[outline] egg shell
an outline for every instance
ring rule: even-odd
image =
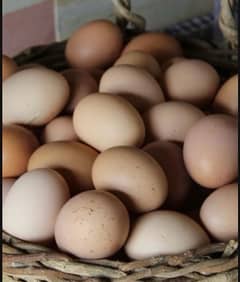
[[[159,79],[161,75],[161,69],[159,64],[157,60],[151,55],[143,52],[137,51],[134,51],[123,54],[117,61],[116,61],[114,65],[131,65],[142,68],[150,73],[151,75],[157,79]]]
[[[106,190],[112,192],[120,198],[129,210],[138,213],[150,211],[158,208],[163,204],[167,197],[168,189],[166,176],[161,166],[147,153],[137,148],[123,146],[121,147],[115,147],[107,150],[100,154],[95,161],[92,170],[92,175],[94,186],[97,190]]]
[[[159,164],[163,169],[167,177],[168,185],[168,196],[166,201],[164,205],[165,208],[174,209],[172,210],[180,209],[184,204],[190,191],[192,183],[190,178],[186,170],[185,165],[183,160],[183,156],[182,149],[177,144],[165,141],[158,141],[147,144],[143,149],[143,150],[151,155]]]
[[[73,125],[72,117],[70,116],[59,116],[47,124],[43,130],[42,137],[42,139],[44,143],[48,143],[58,141],[75,141],[79,140],[74,130]]]
[[[182,253],[186,251],[207,245],[210,242],[207,234],[196,222],[186,215],[174,211],[163,210],[159,211],[156,211],[145,214],[139,217],[134,224],[125,247],[125,251],[130,258],[135,260],[148,258],[161,255],[173,255]]]
[[[31,131],[21,126],[15,125],[7,125],[3,126],[2,137],[2,174],[4,178],[9,177],[15,177],[20,175],[26,171],[27,167],[28,161],[32,153],[36,150],[39,145],[37,138],[33,135]]]
[[[77,106],[74,112],[73,121],[74,128],[79,138],[86,143],[100,151],[102,151],[112,147],[124,145],[139,146],[143,143],[145,135],[145,130],[143,120],[135,108],[122,97],[101,93],[94,93],[82,99]]]
[[[3,225],[3,229],[10,234],[20,239],[31,242],[43,243],[47,243],[53,239],[54,235],[54,228],[57,216],[61,208],[70,196],[68,187],[63,177],[53,170],[47,169],[38,169],[24,174],[18,178],[11,188],[6,199],[5,204]]]
[[[72,195],[76,194],[82,191],[92,189],[93,186],[91,176],[91,171],[93,163],[96,158],[98,154],[95,150],[84,144],[77,142],[58,141],[56,142],[49,143],[41,146],[34,152],[29,160],[28,167],[28,171],[39,168],[51,168],[57,170],[67,181]]]
[[[196,107],[188,103],[171,101],[156,105],[144,113],[143,117],[145,124],[146,130],[147,140],[160,140],[171,141],[184,142],[185,137],[187,133],[194,124],[205,116],[201,110]]]
[[[98,86],[96,81],[92,75],[88,72],[83,70],[77,69],[69,69],[62,72],[63,75],[69,84],[70,88],[70,98],[65,109],[66,112],[71,114],[74,110],[79,101],[84,97],[92,93],[94,93],[98,90]]]
[[[150,54],[156,58],[160,64],[169,59],[172,57],[181,56],[182,54],[182,49],[178,41],[173,37],[165,33],[159,32],[145,32],[133,38],[126,46],[123,51],[123,53],[126,53],[132,51],[140,51],[145,52]]]
[[[238,187],[237,183],[233,183],[222,187],[212,192],[204,202],[201,208],[200,212],[200,216],[202,221],[204,225],[212,236],[221,242],[225,241],[227,242],[230,240],[237,240],[238,236]]]
[[[77,30],[73,34],[68,41],[66,46],[65,53],[67,60],[72,67],[77,67],[85,69],[104,68],[110,66],[119,56],[123,46],[123,36],[121,31],[119,27],[111,22],[107,20],[100,19],[100,20],[91,21],[83,25]]]
[[[238,75],[236,74],[227,80],[222,86],[218,92],[214,100],[213,104],[213,108],[215,112],[222,113],[231,114],[229,115],[237,116],[238,114]]]
[[[165,72],[168,68],[174,64],[175,64],[184,60],[188,60],[184,57],[174,57],[170,59],[165,62],[161,65],[162,71]]]
[[[95,259],[105,258],[114,255],[123,245],[127,238],[129,230],[129,218],[127,210],[120,200],[110,193],[101,191],[87,191],[76,196],[67,202],[61,210],[58,216],[55,228],[55,236],[58,247],[65,252],[68,252],[80,258]]]
[[[126,99],[141,112],[145,111],[150,107],[154,105],[165,101],[164,96],[159,84],[148,72],[141,68],[133,66],[127,65],[119,65],[111,68],[106,71],[103,75],[100,82],[99,89],[100,92],[115,94],[119,94]]]
[[[60,113],[64,107],[69,97],[69,87],[67,82],[61,74],[45,68],[34,68],[28,69],[16,73],[3,83],[3,124],[16,123],[38,126],[46,124]]]
[[[237,123],[236,119],[230,116],[222,114],[216,114],[205,117],[195,124],[189,131],[186,136],[183,149],[184,157],[184,161],[188,172],[194,181],[207,188],[216,188],[232,182],[237,178],[238,172],[238,136]]]
[[[200,107],[207,105],[210,103],[216,94],[219,87],[220,82],[220,78],[218,74],[214,68],[209,64],[201,60],[197,60],[184,60],[175,64],[171,65],[166,71],[163,78],[164,84],[164,88],[167,95],[170,100],[182,101],[190,103]]]
[[[2,58],[2,81],[6,80],[9,77],[17,71],[17,65],[14,60],[9,57],[5,55],[3,55]]]
[[[14,178],[3,178],[2,181],[2,210],[4,214],[4,207],[6,198],[8,194],[8,193],[15,182],[17,180]]]

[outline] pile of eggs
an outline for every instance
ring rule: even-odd
[[[67,43],[65,53],[70,68],[60,73],[40,65],[18,67],[11,58],[3,55],[3,97],[3,132],[2,136],[3,152],[3,230],[21,240],[53,246],[57,245],[60,250],[80,258],[95,259],[111,257],[121,250],[131,259],[142,259],[154,256],[176,254],[217,241],[226,241],[237,238],[237,222],[238,190],[236,181],[238,176],[237,125],[238,101],[236,75],[221,83],[219,75],[213,67],[204,61],[185,58],[178,42],[170,36],[159,32],[147,32],[137,36],[125,45],[120,29],[110,21],[97,20],[84,25],[71,36]],[[190,209],[191,202],[196,204]]]

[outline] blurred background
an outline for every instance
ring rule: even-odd
[[[111,0],[2,0],[3,10],[3,53],[10,56],[14,56],[25,48],[35,45],[51,43],[53,41],[66,39],[77,28],[86,21],[98,18],[104,18],[113,19],[112,4]],[[132,8],[135,12],[144,16],[147,22],[147,30],[160,30],[179,22],[196,16],[207,15],[213,10],[214,4],[214,0],[203,0],[205,1],[194,0],[132,0]]]

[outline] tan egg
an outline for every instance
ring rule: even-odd
[[[168,68],[174,64],[175,64],[184,60],[188,60],[184,57],[174,57],[170,59],[165,62],[161,65],[162,71],[165,72]]]
[[[145,52],[150,54],[156,58],[160,64],[169,59],[173,57],[181,56],[182,54],[182,49],[178,41],[173,37],[165,33],[159,32],[145,32],[133,38],[126,46],[123,51],[123,53],[126,53],[132,51],[140,51]]]
[[[143,143],[145,135],[145,130],[143,121],[141,117],[134,107],[124,99],[122,98],[123,97],[100,93],[96,93],[88,96],[80,101],[74,112],[73,119],[74,128],[79,138],[86,143],[100,151],[102,151],[112,147],[124,145],[135,146],[139,146]]]
[[[51,122],[47,124],[43,130],[42,136],[42,140],[44,143],[48,143],[58,141],[74,141],[78,140],[78,138],[74,130],[73,125],[72,117],[70,116],[59,116],[51,121]]]
[[[37,126],[44,125],[58,115],[64,107],[69,97],[69,87],[67,81],[60,73],[44,68],[31,68],[33,69],[28,69],[18,72],[12,76],[3,83],[3,124],[16,123],[20,123],[20,124]]]
[[[226,241],[233,240],[237,240],[238,236],[238,187],[237,183],[233,183],[222,187],[216,190],[212,193],[208,197],[204,202],[201,208],[200,212],[200,216],[203,223],[211,235],[215,238],[221,242]]]
[[[212,66],[205,62],[201,60],[184,60],[172,65],[168,68],[164,74],[164,87],[167,95],[170,100],[174,100],[187,102],[199,106],[203,106],[209,104],[212,100],[216,94],[219,86],[220,81],[220,77],[216,71]]]
[[[100,82],[99,89],[100,92],[115,94],[119,94],[126,99],[141,112],[146,110],[150,107],[154,105],[165,101],[164,96],[159,84],[148,72],[140,68],[132,66],[126,65],[119,65],[111,68],[106,71],[103,75]]]
[[[100,154],[95,161],[92,170],[92,177],[95,188],[101,190],[106,190],[115,194],[121,199],[128,209],[134,212],[139,213],[150,211],[158,208],[163,204],[167,197],[168,190],[167,179],[165,174],[161,166],[147,153],[137,148],[123,146],[121,147],[115,147],[107,150]]]
[[[14,60],[9,57],[5,55],[2,55],[2,81],[6,80],[9,77],[17,71],[17,65]]]
[[[53,170],[47,169],[38,169],[24,174],[19,178],[16,181],[11,188],[6,199],[4,212],[3,229],[10,234],[20,239],[31,242],[43,243],[47,243],[53,239],[54,235],[54,228],[57,216],[61,208],[70,196],[68,187],[63,177]]]
[[[186,136],[183,149],[184,157],[184,161],[188,172],[194,181],[207,188],[216,188],[232,182],[237,178],[238,172],[238,136],[237,123],[236,119],[230,116],[222,114],[217,114],[213,115],[210,115],[197,122],[189,131]]]
[[[15,183],[16,179],[14,178],[3,178],[2,181],[2,210],[4,214],[4,208],[6,199],[9,192],[14,183]]]
[[[138,51],[131,51],[133,52],[124,53],[115,63],[115,65],[131,65],[142,68],[147,71],[154,77],[157,79],[159,79],[161,75],[161,69],[158,62],[157,61],[152,55],[142,52]]]
[[[222,113],[230,114],[234,116],[238,116],[238,75],[236,74],[225,82],[218,92],[213,103],[213,108],[215,112]]]
[[[185,202],[190,192],[191,184],[191,180],[186,170],[185,165],[183,159],[182,149],[176,144],[165,141],[158,141],[147,144],[143,149],[143,150],[151,155],[159,164],[163,169],[167,177],[168,183],[168,196],[166,201],[164,205],[167,208],[175,210],[181,208]]]
[[[14,177],[19,176],[25,172],[27,168],[28,161],[32,153],[36,150],[39,145],[38,139],[34,136],[32,132],[25,128],[21,126],[13,125],[9,125],[7,126],[3,126],[2,137],[2,175],[4,178],[9,177]]]
[[[60,141],[58,142],[54,142],[42,145],[32,155],[29,161],[28,166],[28,170],[30,171],[37,168],[51,168],[56,170],[63,175],[68,183],[70,190],[71,194],[76,194],[82,191],[92,189],[93,183],[92,185],[91,173],[92,165],[98,154],[95,150],[84,144],[76,142],[68,142]]]
[[[92,93],[94,93],[98,90],[98,86],[96,81],[91,74],[86,71],[85,71],[78,69],[69,69],[62,72],[63,75],[69,84],[70,88],[70,98],[66,107],[65,110],[68,113],[73,113],[74,110],[79,101],[84,97]]]
[[[143,215],[138,218],[135,223],[128,238],[128,240],[125,246],[125,251],[130,258],[135,260],[146,259],[156,256],[163,255],[176,255],[187,251],[193,249],[208,245],[210,241],[207,234],[202,228],[202,227],[189,217],[183,214],[174,211],[162,210],[160,211],[154,211]]]
[[[91,21],[82,26],[77,30],[73,34],[68,41],[66,46],[65,53],[67,60],[72,67],[82,68],[85,69],[104,68],[110,66],[119,56],[123,46],[123,36],[121,31],[119,27],[111,22],[103,19],[99,20]]]
[[[142,116],[144,120],[147,134],[147,140],[162,140],[171,141],[184,142],[185,137],[190,128],[198,121],[205,116],[201,110],[190,104],[182,102],[177,102],[172,101],[160,104],[153,107]]]
[[[95,259],[106,258],[115,254],[124,244],[127,238],[129,230],[129,218],[127,210],[118,198],[108,192],[92,191],[86,191],[74,197],[65,204],[58,216],[55,228],[55,238],[58,246],[62,251],[70,253],[78,257],[88,259]]]

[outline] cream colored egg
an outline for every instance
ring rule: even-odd
[[[185,137],[190,128],[198,121],[206,115],[200,110],[196,107],[188,103],[171,101],[169,102],[163,103],[155,106],[145,113],[143,117],[145,124],[147,135],[147,140],[160,140],[171,141],[184,142]]]
[[[167,197],[168,190],[167,179],[165,174],[161,166],[147,153],[137,148],[124,146],[120,147],[115,147],[107,150],[100,154],[95,161],[92,170],[92,176],[95,188],[98,190],[106,190],[112,192],[120,198],[129,210],[138,213],[150,211],[158,208],[163,204]]]
[[[73,127],[73,123],[72,118],[71,116],[59,116],[46,125],[43,131],[42,136],[42,141],[45,143],[53,142],[58,141],[74,141],[78,140],[78,138]]]
[[[145,136],[145,127],[142,118],[134,107],[122,97],[108,94],[96,93],[97,94],[92,94],[82,99],[79,103],[74,112],[73,119],[74,128],[79,138],[84,142],[98,150],[103,151],[109,148],[122,145],[137,146],[141,146]]]
[[[17,180],[14,178],[3,178],[2,181],[2,209],[4,213],[4,207],[6,198],[8,193],[15,182]]]
[[[38,126],[43,125],[47,123],[59,114],[66,104],[69,97],[69,87],[67,82],[61,74],[45,68],[31,68],[18,72],[13,75],[3,83],[3,124],[16,123],[21,123],[19,124]]]
[[[138,67],[127,65],[119,65],[108,69],[103,75],[100,81],[99,90],[101,92],[116,94],[120,95],[129,101],[133,105],[141,112],[145,111],[145,110],[154,105],[165,101],[162,90],[160,86],[156,80],[145,70]]]
[[[197,248],[209,244],[210,241],[206,233],[199,224],[198,224],[189,217],[180,213],[172,211],[162,210],[145,214],[139,217],[134,224],[125,247],[125,251],[130,258],[135,260],[148,258],[161,255],[173,255],[182,253],[188,250]]]
[[[24,174],[14,183],[9,192],[5,202],[3,229],[10,234],[20,239],[31,242],[47,243],[53,239],[54,235],[54,228],[57,216],[61,208],[69,198],[69,189],[63,177],[53,170],[47,169],[38,169]]]
[[[129,218],[127,210],[118,198],[109,193],[100,191],[86,191],[74,197],[67,202],[61,210],[58,216],[55,228],[55,238],[58,246],[62,251],[70,253],[80,258],[95,259],[105,258],[114,255],[124,244],[127,238],[129,230]]]

